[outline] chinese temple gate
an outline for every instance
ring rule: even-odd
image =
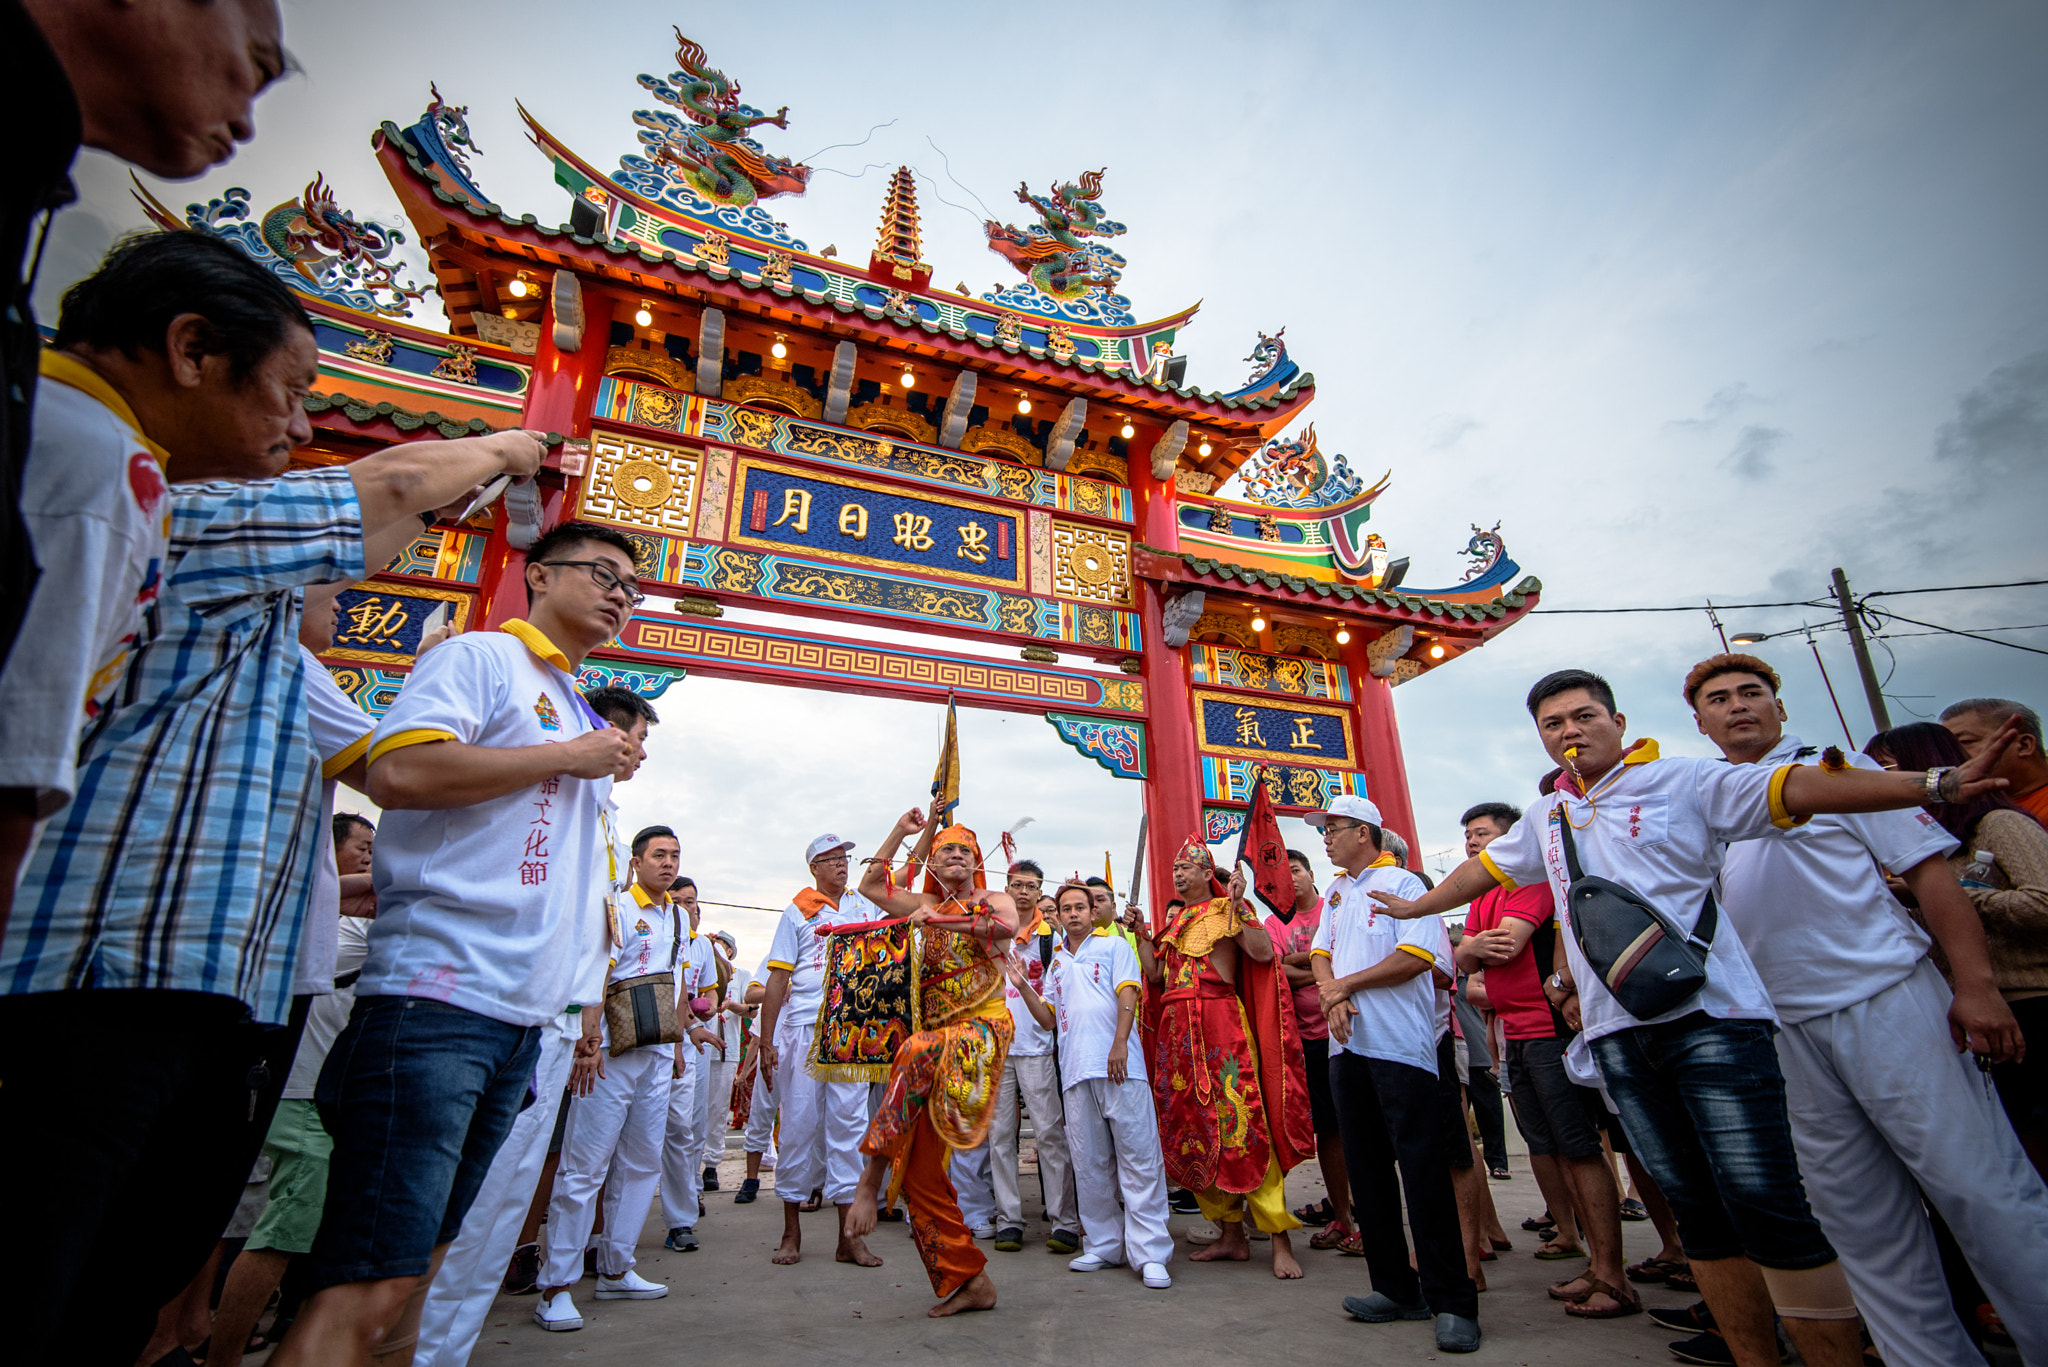
[[[1390,691],[1480,645],[1533,607],[1541,585],[1519,575],[1496,532],[1474,531],[1465,579],[1452,588],[1414,591],[1367,523],[1389,480],[1367,486],[1297,423],[1316,390],[1279,335],[1258,338],[1250,380],[1226,394],[1188,385],[1175,343],[1195,308],[1140,323],[1117,288],[1124,226],[1105,217],[1103,171],[1018,197],[1025,224],[987,223],[988,245],[1016,270],[1016,283],[979,295],[936,288],[921,249],[915,175],[895,172],[864,264],[806,246],[760,202],[803,193],[811,169],[775,156],[753,135],[786,122],[737,101],[738,89],[679,33],[675,74],[640,80],[662,108],[635,114],[642,149],[608,175],[582,160],[521,109],[570,206],[563,227],[501,209],[474,182],[465,112],[439,96],[410,127],[383,124],[372,145],[431,264],[450,330],[420,328],[402,316],[426,291],[390,264],[397,230],[355,220],[316,178],[299,197],[252,219],[243,189],[178,214],[147,200],[160,223],[224,235],[304,294],[323,357],[306,464],[337,462],[394,442],[523,425],[555,434],[536,488],[457,525],[436,527],[342,601],[342,629],[325,660],[352,697],[376,714],[402,684],[428,612],[445,602],[462,628],[489,627],[525,610],[521,550],[535,528],[571,516],[618,527],[632,539],[648,602],[584,674],[658,697],[688,673],[1042,714],[1074,750],[1145,788],[1154,907],[1167,901],[1170,858],[1187,830],[1229,838],[1260,781],[1282,812],[1316,808],[1341,791],[1370,794],[1396,831],[1416,836]],[[930,648],[873,644],[858,632],[879,625],[933,637]],[[1014,647],[1015,663],[949,647],[949,639]],[[726,606],[770,610],[776,625],[727,624]]]

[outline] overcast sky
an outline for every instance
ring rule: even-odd
[[[902,162],[919,170],[927,257],[943,285],[1016,279],[983,242],[979,204],[1020,223],[1012,189],[1107,166],[1105,207],[1127,225],[1125,289],[1141,319],[1205,301],[1183,340],[1196,384],[1235,388],[1256,331],[1280,329],[1319,385],[1307,419],[1363,476],[1394,472],[1374,521],[1421,589],[1455,582],[1470,522],[1494,523],[1553,609],[1816,597],[1838,563],[1862,591],[2048,577],[2048,276],[2042,246],[2048,207],[2048,11],[2035,4],[1100,4],[1067,14],[1014,5],[801,3],[755,6],[359,3],[286,5],[288,43],[305,70],[260,103],[258,137],[228,168],[156,192],[176,206],[243,184],[259,209],[291,197],[319,170],[357,216],[397,221],[397,204],[367,148],[378,121],[415,121],[431,81],[470,110],[479,184],[510,211],[563,222],[567,199],[519,128],[514,99],[601,168],[635,147],[631,112],[652,106],[634,76],[672,72],[675,21],[762,107],[790,106],[790,131],[763,130],[767,148],[817,166],[809,194],[769,205],[808,244],[863,259],[889,171]],[[929,783],[937,708],[691,679],[664,697],[649,770],[621,795],[629,823],[672,821],[708,898],[780,906],[802,878],[801,845],[827,828],[869,847]],[[1425,848],[1449,848],[1470,802],[1529,798],[1546,763],[1519,700],[1536,676],[1567,664],[1606,671],[1635,732],[1688,754],[1704,745],[1675,691],[1686,666],[1719,646],[1705,615],[1537,616],[1486,648],[1395,693]],[[1056,871],[1128,870],[1140,799],[1029,716],[963,710],[964,816],[987,833],[1033,815],[1021,845]],[[1902,625],[1878,653],[1897,723],[1979,692],[2048,704],[2048,659]],[[82,204],[60,217],[43,283],[42,315],[117,233],[138,224],[121,168],[90,154],[81,163]],[[1905,615],[1958,628],[2048,623],[2048,589],[1892,599]],[[1794,727],[1821,742],[1841,735],[1808,645],[1796,636],[1760,648],[1783,670]],[[1872,728],[1841,631],[1816,637],[1858,744]],[[1825,622],[1822,610],[1729,612],[1729,631]],[[714,910],[753,962],[765,948],[767,917]],[[2048,649],[2048,630],[2002,636]]]

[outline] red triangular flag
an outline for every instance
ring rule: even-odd
[[[1295,909],[1296,893],[1285,844],[1267,792],[1260,778],[1261,770],[1254,772],[1252,805],[1242,829],[1235,865],[1245,872],[1248,894],[1267,914],[1288,915]]]

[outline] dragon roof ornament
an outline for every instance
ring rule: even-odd
[[[1294,438],[1274,437],[1240,471],[1245,501],[1265,507],[1283,509],[1310,509],[1331,507],[1351,500],[1363,492],[1363,485],[1342,454],[1327,462],[1319,449],[1314,424]]]
[[[406,135],[441,174],[447,188],[466,197],[479,207],[490,202],[472,178],[468,155],[482,151],[474,142],[467,121],[467,105],[451,105],[440,94],[436,83],[430,82],[430,101],[418,122],[405,130]]]
[[[678,70],[664,79],[642,73],[637,82],[671,110],[641,110],[633,115],[646,156],[628,155],[621,158],[619,184],[635,193],[695,217],[711,217],[751,236],[802,248],[784,226],[757,207],[760,200],[804,192],[813,168],[769,153],[747,133],[764,123],[787,129],[787,105],[772,115],[740,101],[740,85],[709,65],[705,50],[676,29]]]
[[[1037,210],[1040,222],[1022,229],[987,219],[984,226],[990,249],[1008,260],[1030,284],[1000,288],[980,296],[984,301],[1004,304],[1032,314],[1119,325],[1133,321],[1129,299],[1114,291],[1128,260],[1099,242],[1085,240],[1121,236],[1128,230],[1124,224],[1108,219],[1099,202],[1105,169],[1083,173],[1076,181],[1052,185],[1046,198],[1033,195],[1023,182],[1015,193],[1018,201]]]
[[[1253,372],[1243,386],[1223,397],[1241,402],[1253,398],[1264,398],[1281,391],[1302,374],[1301,369],[1289,356],[1284,339],[1286,329],[1282,327],[1277,333],[1269,335],[1259,331],[1257,343],[1246,360],[1254,365]]]
[[[134,193],[150,218],[164,229],[203,231],[225,239],[298,292],[361,312],[402,318],[429,289],[399,277],[403,264],[389,261],[392,251],[407,239],[401,231],[364,220],[341,208],[319,174],[298,197],[275,206],[252,222],[249,218],[250,191],[233,186],[205,205],[189,204],[182,220],[135,181]]]

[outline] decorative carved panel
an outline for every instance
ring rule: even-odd
[[[725,383],[723,394],[727,400],[741,404],[772,405],[797,416],[813,419],[821,418],[823,403],[808,391],[793,383],[764,376],[744,376]]]
[[[878,402],[872,402],[849,411],[844,425],[863,430],[882,430],[891,431],[925,445],[934,444],[937,433],[932,424],[917,414]]]
[[[1131,539],[1126,533],[1054,521],[1052,528],[1051,567],[1054,594],[1084,601],[1129,606],[1133,600],[1130,570]]]
[[[1274,634],[1274,648],[1281,653],[1302,652],[1314,653],[1326,660],[1335,660],[1339,652],[1338,644],[1329,633],[1317,628],[1290,625],[1277,628]]]
[[[590,443],[591,463],[579,498],[577,516],[616,525],[690,536],[701,453],[695,449],[627,437],[600,430],[594,432]]]
[[[1012,429],[982,425],[971,428],[961,438],[960,449],[969,452],[989,451],[998,452],[1029,466],[1042,466],[1044,462],[1043,452],[1027,438]]]
[[[694,372],[688,365],[666,353],[631,347],[612,347],[607,351],[604,371],[607,375],[625,373],[638,374],[686,394],[693,392],[695,387]]]

